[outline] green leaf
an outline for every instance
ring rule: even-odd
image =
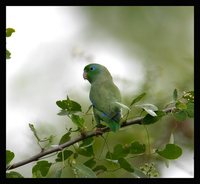
[[[148,109],[144,109],[147,113],[154,117],[158,115],[152,110]]]
[[[49,145],[50,144],[53,142],[53,138],[56,136],[50,135],[48,138],[44,138],[49,141]]]
[[[136,141],[132,143],[130,147],[130,153],[133,154],[139,154],[144,153],[146,149],[145,144],[141,144],[137,141]]]
[[[99,165],[97,166],[92,170],[96,172],[99,171],[97,172],[101,171],[103,172],[108,170],[107,169],[106,167],[102,165]]]
[[[106,160],[115,164],[119,163],[118,162],[118,161],[115,157],[114,159],[113,152],[112,154],[109,150],[106,154]]]
[[[70,136],[71,132],[68,132],[62,136],[60,140],[59,145],[60,145],[70,140],[71,137]]]
[[[73,114],[71,116],[71,121],[72,119],[73,123],[75,123],[77,127],[82,128],[84,127],[84,119],[81,117],[77,115]]]
[[[183,110],[187,109],[187,105],[184,103],[180,101],[177,101],[175,105],[177,109]]]
[[[6,173],[6,178],[25,178],[19,173],[14,171],[10,171],[12,172]]]
[[[32,168],[32,173],[34,178],[36,178],[45,177],[47,174],[52,164],[52,163],[47,162],[49,161],[38,161],[36,165]]]
[[[81,178],[96,178],[96,175],[94,171],[88,167],[82,164],[74,164],[74,166],[73,166],[75,169],[78,177]]]
[[[80,148],[77,150],[79,154],[87,157],[90,157],[94,155],[93,147],[91,146],[84,148]]]
[[[12,34],[13,33],[16,31],[12,28],[7,28],[6,31],[6,37],[10,37]]]
[[[9,150],[6,150],[6,165],[7,165],[12,161],[15,156],[15,154]]]
[[[91,137],[88,138],[83,140],[81,144],[79,145],[79,149],[77,150],[79,154],[83,155],[84,156],[89,157],[94,155],[93,148],[94,139]]]
[[[71,150],[67,150],[65,149],[64,151],[60,151],[57,155],[57,157],[55,161],[58,162],[63,162],[61,161],[65,160],[70,157],[73,153]]]
[[[64,110],[68,110],[66,111],[70,114],[77,112],[81,112],[82,111],[81,109],[81,105],[78,103],[74,101],[69,99],[69,97],[67,97],[67,100],[61,100],[56,102],[57,106]]]
[[[84,148],[91,146],[94,144],[94,139],[91,137],[88,138],[83,140],[79,147]]]
[[[148,176],[143,173],[145,172],[143,172],[139,169],[138,168],[134,168],[134,174],[133,172],[134,176],[136,176],[138,178],[148,178]]]
[[[157,116],[152,116],[148,114],[144,117],[143,122],[143,124],[147,125],[152,124],[156,122],[162,118],[166,113],[162,111],[156,111]]]
[[[136,107],[139,107],[143,109],[149,114],[152,116],[157,116],[157,114],[153,111],[158,111],[158,109],[155,105],[151,104],[143,104],[139,105],[136,105]]]
[[[62,110],[58,113],[57,114],[57,115],[64,116],[68,115],[67,116],[69,115],[68,111],[64,110]]]
[[[78,153],[74,153],[73,157],[74,159],[78,158],[79,154]]]
[[[93,168],[95,166],[96,162],[94,159],[95,158],[92,158],[88,160],[83,164],[86,166],[90,168]]]
[[[145,109],[143,110],[148,109],[153,111],[157,111],[158,109],[159,108],[152,104],[140,104],[142,105],[137,105],[135,106]]]
[[[134,172],[134,170],[131,166],[127,161],[128,160],[123,159],[125,158],[120,158],[118,161],[120,165],[120,167],[124,169],[129,172]]]
[[[141,100],[146,94],[147,93],[143,93],[141,94],[134,99],[132,101],[130,106],[131,106]]]
[[[113,157],[113,152],[112,154],[109,150],[106,154],[106,159],[113,160],[114,160]]]
[[[186,111],[189,117],[193,118],[194,116],[194,103],[190,102],[188,104],[187,102],[187,107]]]
[[[6,49],[6,59],[10,59],[11,57],[10,58],[11,54],[9,51],[9,50]]]
[[[187,99],[188,102],[190,102],[194,103],[194,91],[187,91],[189,92],[184,92],[183,98]]]
[[[57,178],[61,178],[62,172],[63,169],[57,169],[54,175],[56,179]]]
[[[186,111],[182,110],[181,111],[175,112],[173,114],[176,120],[181,122],[185,120],[187,118],[187,114]]]
[[[182,150],[178,145],[172,144],[167,144],[165,148],[162,150],[161,151],[157,150],[156,149],[156,153],[157,153],[161,156],[167,159],[176,159],[182,155]]]
[[[33,124],[29,123],[29,126],[34,135],[38,141],[42,141],[41,140],[37,134],[37,132]]]
[[[113,156],[112,154],[112,159],[116,160],[120,158],[126,157],[128,155],[129,151],[129,149],[125,148],[120,144],[118,144],[114,147]]]
[[[114,160],[113,157],[113,152],[112,154],[109,150],[106,154],[106,158],[109,159]]]
[[[61,100],[63,101],[59,100],[61,101],[56,101],[57,106],[64,110],[67,109],[66,100]]]
[[[177,89],[174,89],[173,94],[173,100],[176,101],[178,97],[178,94]]]
[[[154,163],[146,163],[142,166],[140,166],[140,170],[149,178],[151,178],[158,177],[159,176],[159,172],[158,171],[156,168]]]

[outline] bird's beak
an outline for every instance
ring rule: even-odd
[[[83,76],[84,79],[87,79],[87,72],[84,71]]]

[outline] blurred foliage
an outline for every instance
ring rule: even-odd
[[[155,167],[155,164],[153,163],[145,163],[144,166],[141,166],[140,169],[145,175],[151,178],[154,177],[158,177],[159,175],[159,173]]]
[[[41,178],[46,176],[50,168],[50,167],[52,164],[47,161],[43,161],[45,160],[41,161],[38,161],[36,165],[32,168],[33,178]]]
[[[9,37],[16,31],[12,28],[7,28],[6,31],[6,37]],[[6,59],[10,59],[11,58],[11,54],[9,50],[6,49]]]
[[[194,8],[187,6],[126,6],[120,7],[114,6],[88,7],[79,7],[80,12],[86,17],[85,28],[82,32],[88,43],[93,42],[99,42],[103,45],[110,41],[109,38],[113,38],[125,49],[127,54],[134,58],[139,58],[139,62],[142,63],[145,70],[145,78],[139,90],[142,94],[132,94],[124,97],[124,103],[130,105],[131,110],[128,116],[130,119],[142,116],[145,117],[143,122],[148,129],[146,130],[143,126],[139,125],[130,126],[120,131],[116,134],[110,133],[106,141],[100,137],[83,141],[57,154],[55,160],[50,160],[35,164],[35,168],[32,173],[34,177],[55,177],[59,178],[66,177],[152,177],[162,177],[158,165],[163,165],[163,160],[174,158],[178,158],[185,149],[193,150],[194,141],[193,136],[194,98],[194,40],[193,36],[194,28]],[[87,105],[85,100],[81,99],[82,106],[77,102],[68,98],[55,102],[61,111],[57,114],[67,118],[67,129],[62,135],[55,137],[53,141],[62,144],[78,134],[86,130],[90,130],[94,128],[93,118],[90,112],[85,113]],[[167,115],[160,110],[171,106],[176,107],[171,116]],[[50,145],[51,136],[43,139],[39,138],[37,143],[41,143],[40,140],[46,140],[44,148]],[[7,157],[12,164],[13,155],[9,151]],[[79,88],[78,92],[74,92],[73,96],[81,97]],[[151,104],[155,106],[148,108],[143,104]],[[134,87],[132,83],[125,83],[129,86]],[[55,128],[48,127],[51,129],[53,135]],[[41,172],[44,166],[46,172]],[[41,132],[45,132],[46,126]],[[155,113],[158,116],[151,116]],[[57,123],[54,127],[58,127]],[[15,172],[13,176],[17,176]],[[172,141],[172,134],[174,141]],[[92,55],[89,60],[91,61]]]
[[[6,173],[6,178],[24,178],[20,173],[13,171]]]
[[[165,100],[170,97],[166,91],[173,90],[175,87],[182,91],[186,90],[193,89],[194,55],[193,56],[194,46],[194,40],[193,36],[194,28],[193,21],[194,11],[194,7],[170,6],[165,7],[161,6],[139,6],[123,7],[111,6],[109,7],[93,7],[81,8],[82,11],[88,15],[87,39],[90,41],[97,38],[102,39],[111,37],[117,40],[125,49],[130,55],[134,57],[137,56],[143,64],[146,71],[146,79],[142,90],[147,92],[151,96],[153,101],[162,104],[162,99]],[[156,98],[158,93],[160,99]]]
[[[87,131],[92,131],[83,124],[85,123],[84,118],[86,114],[83,113],[81,109],[81,105],[67,96],[67,100],[61,100],[56,102],[57,106],[66,112],[66,116],[75,124],[77,130],[73,131],[71,127],[60,139],[59,144],[63,144],[70,140],[73,133],[78,132],[82,135],[82,141],[72,145],[74,151],[70,150],[71,148],[66,148],[58,152],[54,162],[49,162],[46,160],[38,161],[32,169],[32,174],[33,178],[40,178],[47,177],[52,165],[60,165],[60,161],[62,163],[62,167],[54,172],[56,177],[61,178],[64,169],[69,167],[73,171],[74,177],[81,178],[95,178],[100,174],[98,170],[106,174],[110,169],[113,173],[118,170],[121,169],[129,173],[134,173],[134,176],[139,177],[155,177],[159,176],[159,171],[155,168],[155,164],[148,161],[143,162],[144,166],[140,166],[132,163],[132,161],[144,156],[149,157],[155,157],[155,162],[159,157],[159,156],[165,159],[170,160],[178,159],[182,154],[182,148],[174,143],[174,137],[172,133],[167,145],[165,142],[165,148],[163,149],[158,148],[152,149],[150,143],[149,133],[146,127],[145,128],[147,135],[147,144],[143,144],[138,141],[133,140],[131,143],[126,142],[126,144],[115,144],[112,152],[108,143],[109,140],[103,137],[104,145],[101,149],[95,150],[94,146],[96,138],[91,137],[85,138]],[[179,119],[180,123],[193,115],[194,108],[191,104],[194,103],[194,91],[185,92],[183,96],[179,97],[177,90],[175,89],[172,95],[173,103],[168,104],[173,107],[172,114],[176,116],[177,112],[185,112],[185,116],[180,118]],[[162,111],[152,104],[142,104],[139,106],[134,104],[134,107],[141,109],[146,114],[142,115],[144,119],[140,125],[146,126],[159,121],[161,117],[166,116],[168,113],[161,113]],[[33,124],[28,124],[35,137],[42,152],[47,148],[41,146],[39,142],[47,141],[49,145],[52,141],[53,135],[48,136],[52,139],[46,138],[42,140],[39,136]],[[6,157],[7,167],[10,167],[9,163],[12,161],[15,155],[12,151],[6,150]],[[7,173],[7,177],[22,177],[20,173],[15,172],[14,174],[10,172],[11,173]],[[142,98],[144,93],[137,96],[132,102],[139,102]],[[102,150],[106,150],[106,154],[102,155]],[[82,165],[83,160],[79,157],[86,157]],[[130,104],[129,108],[132,108],[134,103]],[[78,123],[82,118],[81,125]],[[78,112],[82,112],[81,114],[77,114]],[[190,113],[187,113],[188,108]],[[76,120],[73,119],[75,115]],[[131,119],[128,116],[127,119]],[[153,111],[148,111],[149,109]],[[184,101],[180,100],[184,99]],[[134,172],[136,168],[136,172]]]
[[[102,39],[101,43],[106,42],[106,39],[113,38],[123,47],[130,56],[139,58],[139,62],[143,64],[145,71],[145,79],[142,85],[139,90],[147,93],[141,102],[152,102],[159,108],[167,107],[166,103],[171,97],[171,91],[175,88],[180,92],[193,90],[194,86],[194,7],[190,6],[185,7],[181,6],[135,6],[123,7],[112,6],[108,7],[84,7],[80,9],[87,14],[87,37],[88,41],[98,41]],[[154,146],[163,145],[163,143],[169,139],[172,131],[174,131],[176,143],[184,146],[184,149],[189,149],[193,151],[194,142],[193,130],[193,119],[185,119],[190,113],[190,107],[195,104],[188,101],[186,105],[188,109],[179,109],[173,113],[174,118],[164,116],[161,123],[153,123],[148,129],[150,136],[150,140]],[[131,137],[143,141],[145,132],[141,127],[135,126],[126,131],[126,137],[122,132],[116,140],[110,140],[110,145],[118,141],[123,142],[131,139]],[[130,113],[130,117],[135,117],[140,116],[140,109],[132,108]],[[130,104],[132,98],[131,94],[124,97],[125,104]],[[177,101],[176,104],[181,108],[181,103]],[[130,83],[127,83],[128,86],[135,86]],[[146,117],[154,118],[147,114]],[[181,121],[181,124],[177,124],[177,121]],[[115,139],[113,135],[110,139]],[[193,116],[194,111],[191,112]]]
[[[15,155],[14,153],[8,150],[6,150],[6,165],[8,165],[13,159]]]

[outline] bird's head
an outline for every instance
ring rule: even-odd
[[[91,83],[95,82],[97,80],[101,81],[104,80],[111,79],[112,81],[112,77],[110,73],[107,68],[102,65],[94,63],[87,65],[84,69],[83,78],[88,80]]]

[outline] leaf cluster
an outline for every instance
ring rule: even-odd
[[[173,112],[172,112],[174,117],[177,121],[182,122],[188,118],[193,118],[194,116],[194,91],[192,91],[184,92],[182,96],[179,99],[178,97],[178,93],[176,89],[175,89],[173,93],[173,103],[174,103],[176,108],[175,108]]]
[[[63,148],[54,155],[55,158],[51,161],[43,159],[36,162],[32,169],[32,176],[35,178],[41,178],[48,177],[50,172],[53,170],[51,177],[61,178],[65,176],[63,169],[70,168],[74,175],[74,177],[85,177],[94,178],[103,173],[114,172],[120,169],[133,174],[137,177],[157,177],[159,174],[154,163],[146,163],[142,166],[139,167],[135,166],[133,160],[147,154],[153,154],[166,160],[171,160],[178,159],[182,154],[182,148],[174,143],[173,133],[170,139],[170,142],[165,144],[163,148],[157,148],[152,152],[148,152],[146,148],[150,146],[135,140],[130,143],[122,144],[116,144],[111,152],[107,144],[107,150],[105,151],[105,155],[100,158],[97,158],[97,153],[94,148],[96,138],[92,137],[84,138],[85,126],[85,122],[82,110],[81,105],[67,96],[67,99],[57,101],[56,104],[61,109],[58,115],[66,115],[77,128],[76,130],[68,129],[66,133],[62,135],[57,145],[52,145],[53,136],[52,135],[46,138],[41,138],[33,124],[28,124],[36,140],[42,151],[44,151],[49,145],[50,147],[62,145],[72,140],[74,131],[80,133],[83,137],[83,138],[80,142],[69,147]],[[180,98],[176,89],[173,91],[173,102],[169,104],[172,108],[171,112],[174,118],[179,121],[184,121],[187,117],[191,118],[194,117],[194,91],[184,92]],[[156,105],[147,103],[134,105],[137,103],[145,96],[144,92],[131,101],[130,105],[130,109],[134,107],[141,109],[143,116],[141,124],[146,126],[158,122],[162,117],[168,114],[164,111],[159,109]],[[10,167],[15,155],[12,151],[8,150],[6,152],[6,160],[7,170]],[[20,173],[13,171],[7,173],[7,178],[18,178],[23,177]],[[41,142],[45,142],[46,146],[41,146]],[[104,140],[106,145],[107,143],[105,138]],[[114,169],[109,169],[114,167]]]

